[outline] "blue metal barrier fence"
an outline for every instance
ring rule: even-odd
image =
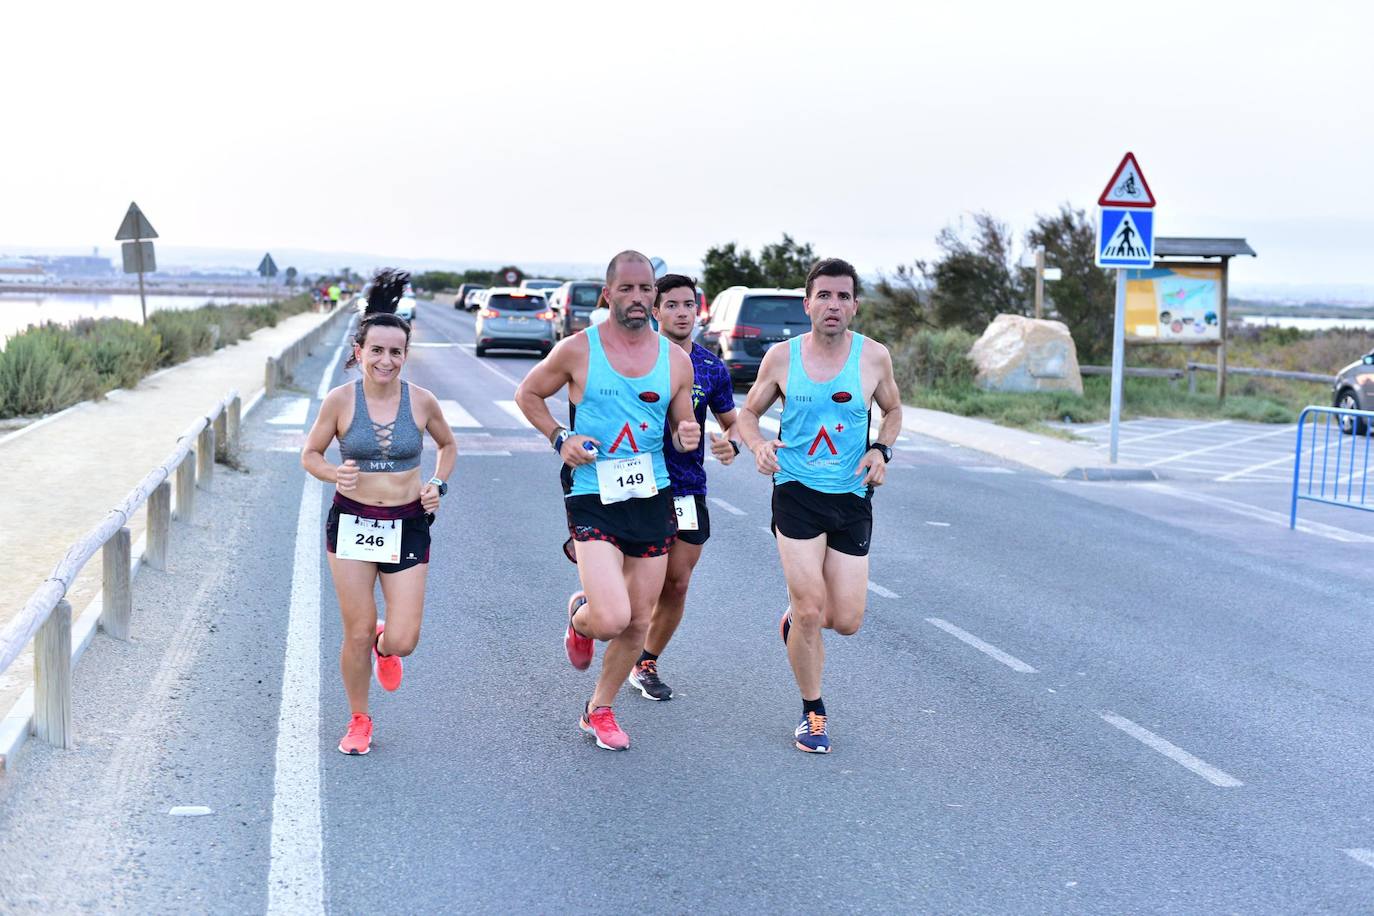
[[[1305,408],[1299,416],[1295,450],[1290,518],[1290,529],[1295,527],[1299,499],[1368,511],[1374,511],[1374,492],[1369,492],[1368,483],[1371,440],[1374,436],[1374,412],[1313,405]],[[1311,427],[1307,453],[1304,455],[1304,440],[1310,418]],[[1321,464],[1318,469],[1318,452]]]

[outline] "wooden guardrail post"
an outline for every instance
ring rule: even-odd
[[[102,562],[103,568],[101,612],[99,622],[100,628],[116,639],[128,641],[132,608],[132,596],[130,574],[131,548],[131,533],[129,527],[121,527],[102,547]]]
[[[1187,368],[1188,384],[1188,394],[1193,395],[1197,394],[1197,377],[1196,370],[1193,364],[1189,363]]]
[[[226,430],[227,445],[231,452],[237,452],[240,446],[241,412],[241,399],[237,393],[230,401],[226,410],[227,415]]]
[[[215,458],[215,433],[213,425],[207,423],[198,436],[195,452],[196,456],[196,486],[201,489],[209,489],[213,475]]]
[[[34,638],[34,706],[33,733],[41,740],[60,748],[69,748],[71,743],[71,679],[72,613],[71,606],[64,598],[56,605]]]
[[[265,373],[265,386],[264,397],[270,398],[275,396],[277,384],[277,362],[275,358],[268,356],[266,360]]]
[[[166,569],[166,560],[169,543],[171,516],[171,487],[167,481],[163,481],[149,495],[146,507],[146,543],[144,560],[150,567],[160,570]]]
[[[195,463],[195,456],[189,451],[182,459],[177,468],[176,479],[176,503],[174,518],[181,520],[190,520],[194,511],[196,474]]]
[[[226,462],[229,457],[229,441],[227,433],[227,411],[221,408],[216,415],[213,424],[213,429],[215,445],[215,460],[222,463]]]

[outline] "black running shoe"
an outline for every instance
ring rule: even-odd
[[[645,698],[658,701],[672,699],[672,689],[660,680],[657,673],[656,660],[645,659],[636,664],[628,678],[629,684],[638,689]]]

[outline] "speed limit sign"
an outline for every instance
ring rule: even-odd
[[[507,286],[514,286],[519,282],[520,278],[519,272],[513,269],[508,269],[503,274],[503,279]]]

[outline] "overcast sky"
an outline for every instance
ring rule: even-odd
[[[1067,202],[1090,209],[1124,151],[1133,149],[1157,198],[1160,234],[1246,236],[1261,257],[1234,266],[1236,283],[1370,283],[1374,226],[1374,20],[1367,3],[968,3],[700,2],[616,4],[337,2],[75,4],[46,0],[7,6],[0,72],[6,89],[0,141],[0,252],[7,245],[100,245],[113,254],[112,237],[130,200],[137,200],[168,245],[363,251],[417,258],[598,262],[626,246],[692,265],[711,244],[734,240],[755,248],[786,231],[869,272],[933,255],[936,232],[973,210],[988,209],[1022,234],[1034,216]]]

